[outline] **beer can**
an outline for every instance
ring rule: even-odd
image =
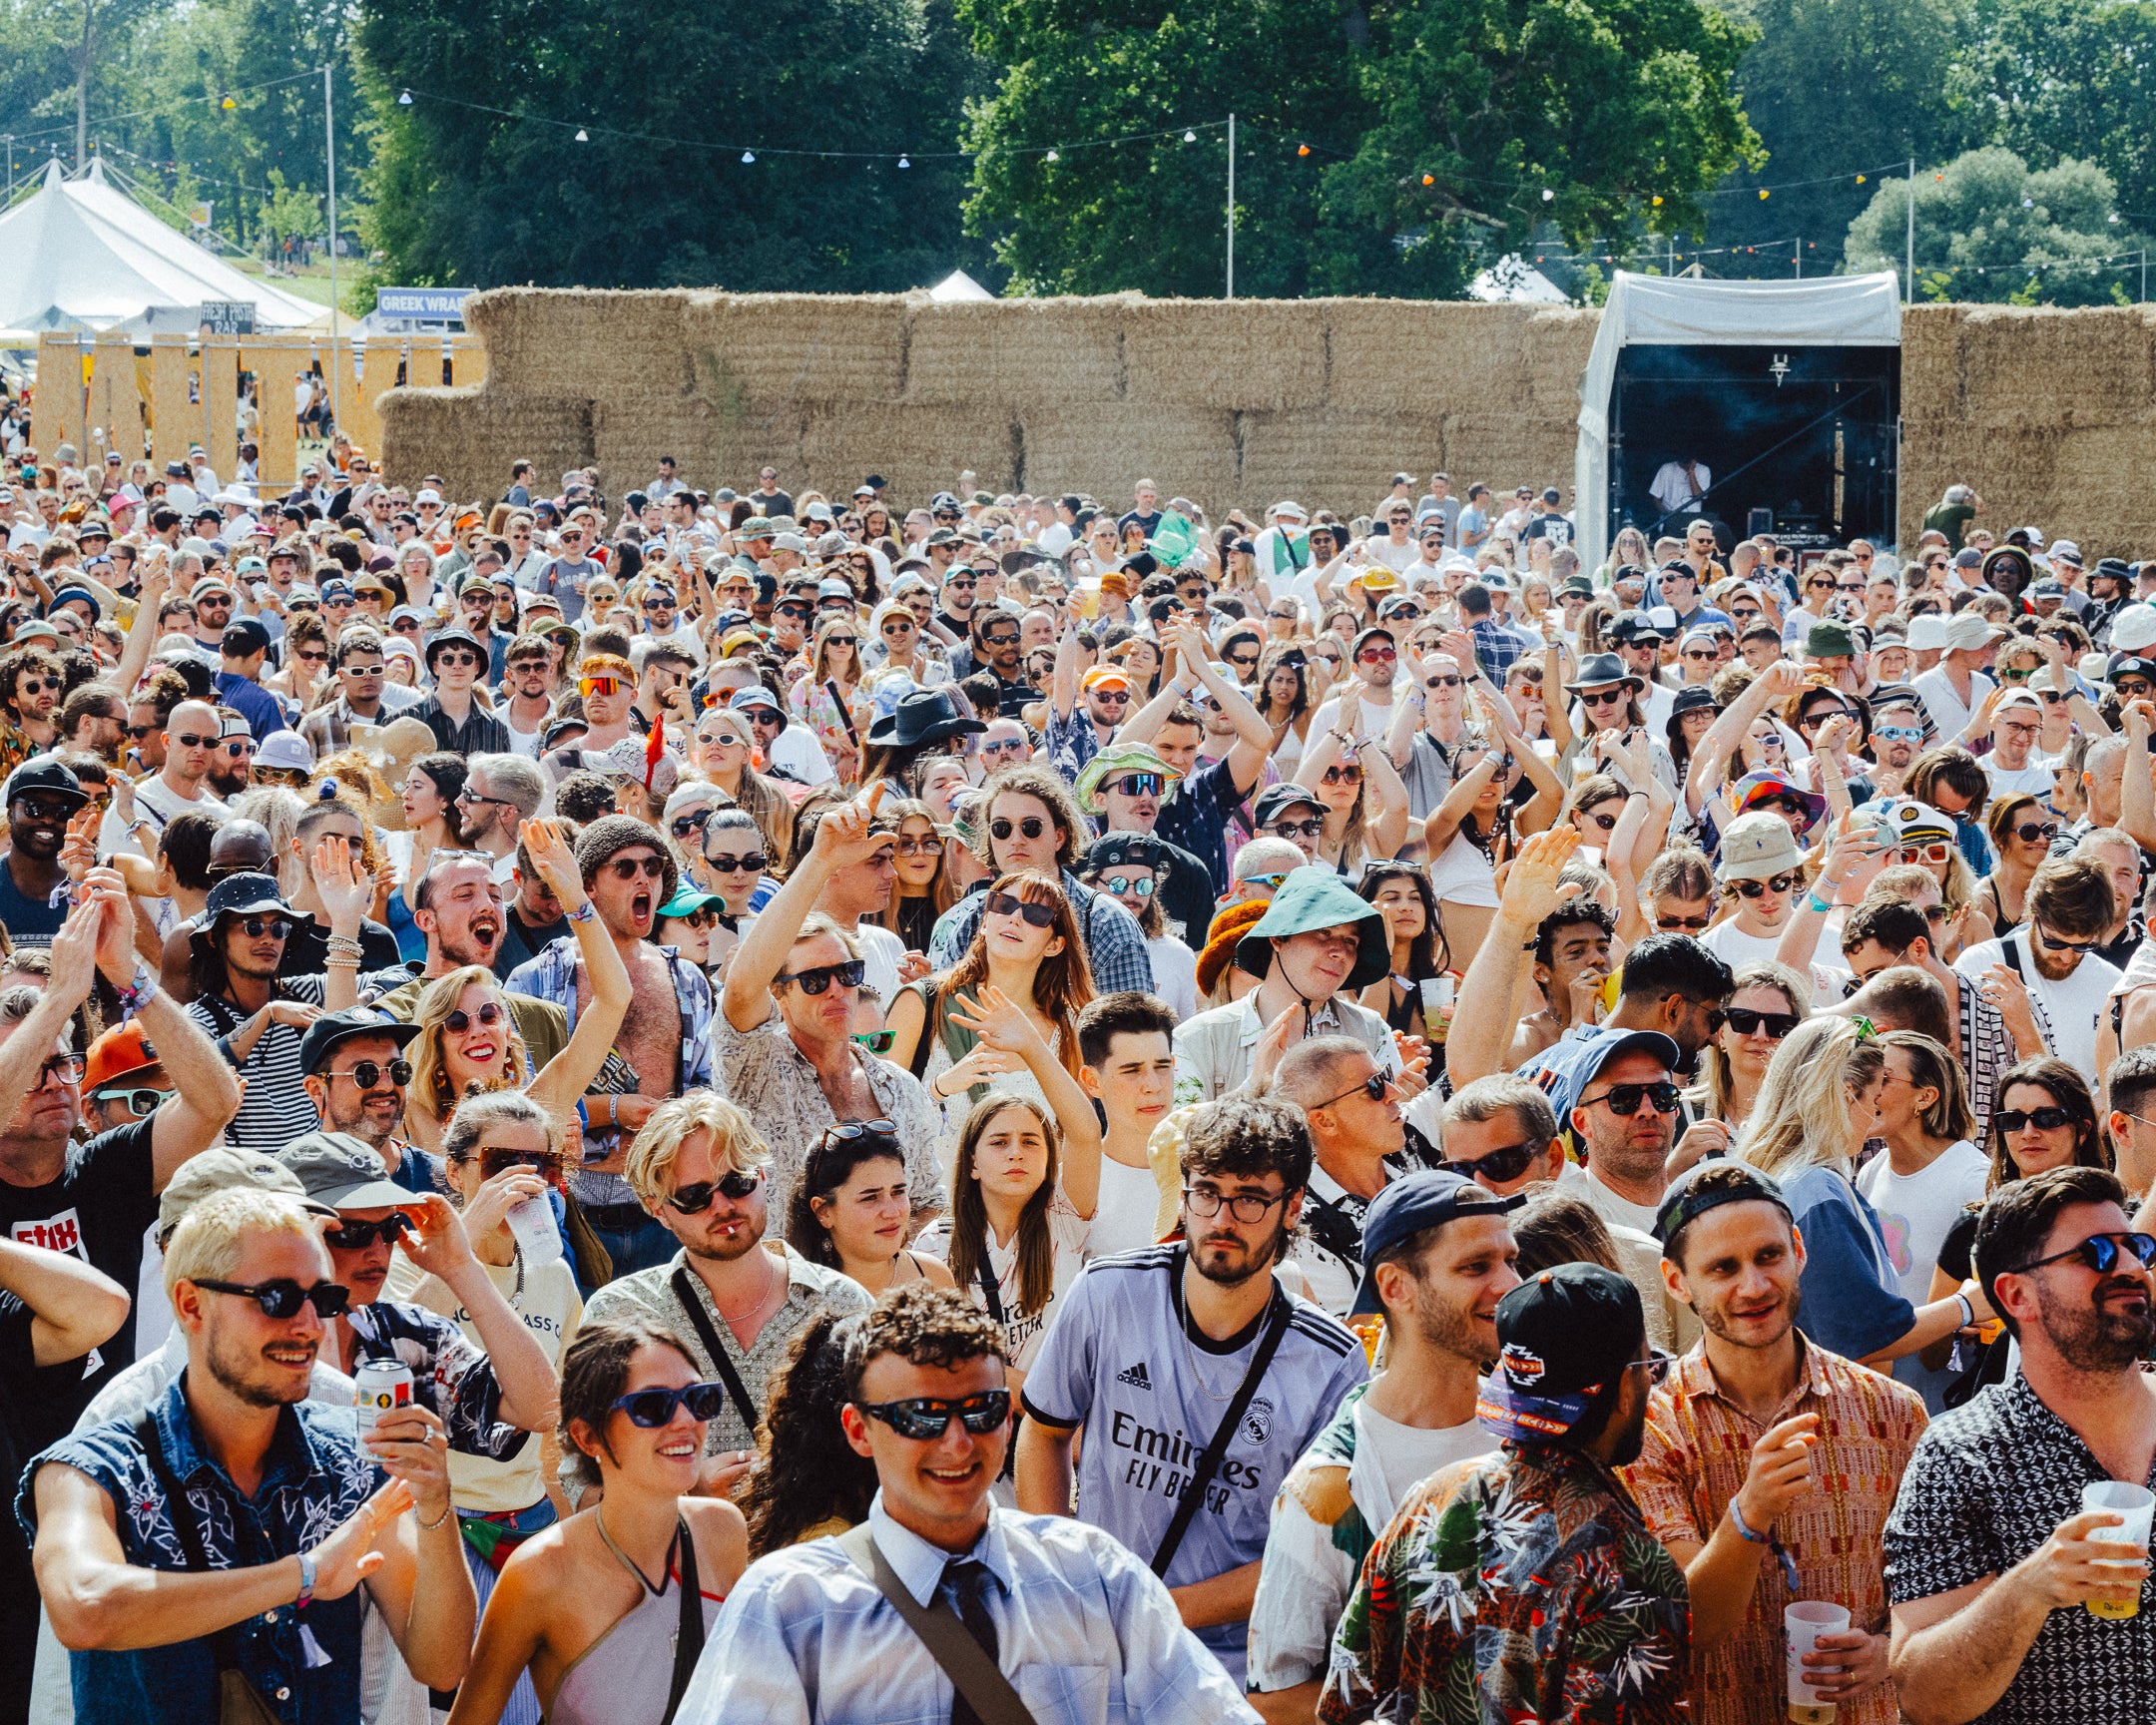
[[[358,1363],[354,1372],[355,1396],[354,1402],[357,1430],[361,1438],[370,1433],[381,1414],[412,1405],[414,1381],[412,1370],[399,1360],[369,1360]]]

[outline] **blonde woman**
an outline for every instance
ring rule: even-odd
[[[1852,1183],[1854,1159],[1879,1120],[1878,1097],[1886,1071],[1884,1048],[1868,1020],[1823,1015],[1809,1019],[1790,1034],[1767,1069],[1742,1157],[1781,1184],[1803,1243],[1802,1294],[1807,1338],[1826,1349],[1879,1370],[1990,1315],[1979,1284],[1971,1280],[1954,1296],[1915,1308],[1904,1298],[1876,1214]]]
[[[860,767],[860,742],[867,720],[865,705],[856,713],[856,695],[861,679],[860,641],[861,625],[851,611],[827,616],[816,625],[809,671],[793,685],[788,698],[793,717],[812,731],[841,783],[854,783]]]
[[[1769,1066],[1788,1037],[1810,1017],[1812,988],[1809,979],[1788,965],[1770,961],[1745,964],[1736,970],[1722,1025],[1703,1048],[1700,1069],[1704,1084],[1690,1095],[1695,1116],[1722,1121],[1730,1127],[1733,1148],[1752,1121]]]
[[[498,984],[485,966],[463,966],[429,983],[416,1000],[413,1020],[422,1032],[412,1045],[413,1076],[407,1091],[405,1124],[412,1142],[438,1152],[450,1117],[465,1096],[523,1089],[557,1126],[565,1126],[580,1097],[602,1067],[631,1001],[631,983],[619,952],[584,887],[578,863],[558,821],[532,820],[523,825],[524,847],[569,918],[592,989],[591,1003],[580,1012],[570,1042],[536,1075]]]
[[[752,817],[763,836],[775,871],[782,871],[787,863],[795,808],[776,783],[755,770],[756,739],[746,715],[720,708],[699,717],[693,761],[703,775]]]

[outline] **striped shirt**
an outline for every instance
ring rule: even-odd
[[[1753,1445],[1769,1428],[1804,1413],[1820,1417],[1810,1475],[1817,1484],[1778,1519],[1774,1533],[1795,1563],[1802,1590],[1792,1596],[1778,1560],[1762,1559],[1742,1625],[1717,1648],[1692,1655],[1694,1718],[1701,1725],[1779,1725],[1786,1717],[1783,1610],[1794,1599],[1831,1602],[1849,1608],[1853,1626],[1883,1633],[1888,1619],[1882,1538],[1903,1473],[1927,1421],[1921,1399],[1906,1387],[1809,1343],[1803,1343],[1800,1382],[1780,1407],[1756,1420],[1722,1395],[1702,1345],[1692,1348],[1651,1396],[1641,1456],[1621,1473],[1657,1539],[1706,1543],[1747,1477]],[[1836,1725],[1894,1725],[1898,1711],[1889,1682],[1843,1706]]]
[[[226,1131],[227,1141],[236,1148],[273,1155],[297,1138],[320,1129],[320,1116],[301,1084],[300,1046],[304,1030],[272,1021],[266,1026],[245,1062],[232,1061],[247,1087],[240,1111]],[[190,1017],[220,1044],[220,1051],[232,1059],[229,1037],[253,1016],[222,995],[201,997],[184,1008]],[[323,1005],[323,976],[303,975],[278,979],[284,997],[315,1006]]]

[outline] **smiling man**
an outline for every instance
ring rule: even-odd
[[[58,859],[69,822],[90,802],[74,773],[55,756],[43,755],[22,763],[8,778],[0,799],[5,803],[11,847],[0,874],[0,920],[15,948],[48,946],[64,919],[66,905],[51,902],[52,892],[67,880]]]
[[[1189,1118],[1181,1154],[1183,1242],[1091,1263],[1074,1283],[1027,1380],[1017,1469],[1019,1506],[1043,1514],[1069,1514],[1077,1435],[1081,1518],[1114,1534],[1168,1582],[1185,1621],[1239,1681],[1245,1672],[1250,1611],[1259,1585],[1271,1504],[1288,1471],[1367,1371],[1362,1347],[1350,1332],[1280,1285],[1271,1274],[1300,1219],[1312,1165],[1311,1141],[1300,1110],[1284,1100],[1237,1097],[1199,1107]]]

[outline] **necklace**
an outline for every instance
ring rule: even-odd
[[[729,1314],[717,1306],[716,1298],[713,1303],[723,1322],[733,1325],[745,1320],[759,1310],[770,1296],[773,1271],[771,1257],[759,1245],[756,1249],[766,1265],[766,1273],[758,1295],[744,1311],[738,1314]]]

